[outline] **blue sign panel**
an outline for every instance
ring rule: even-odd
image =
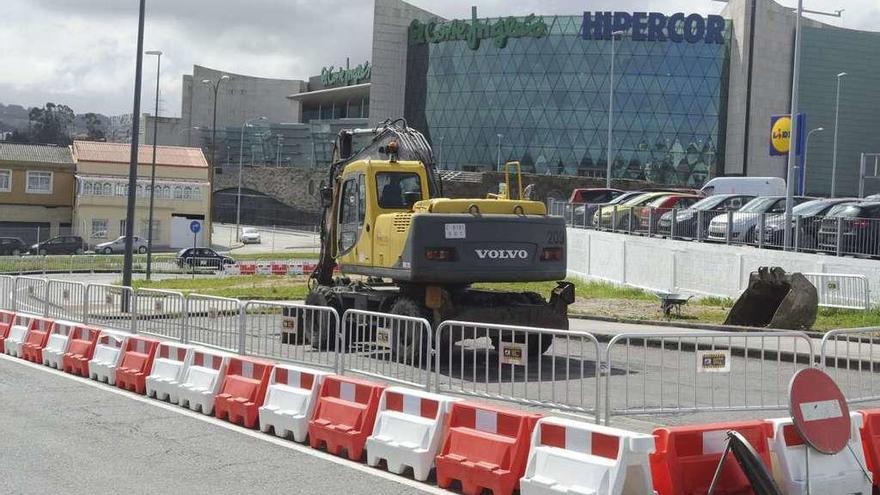
[[[190,229],[193,234],[197,234],[200,232],[201,228],[201,222],[197,220],[193,220],[190,224]]]
[[[633,41],[648,41],[663,42],[668,41],[676,43],[686,42],[692,44],[702,42],[709,44],[724,44],[725,19],[718,15],[703,16],[698,14],[675,13],[669,16],[654,12],[635,12],[631,14],[627,12],[588,12],[584,12],[581,33],[583,40],[610,40],[613,33],[622,32],[630,34]]]

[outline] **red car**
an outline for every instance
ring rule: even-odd
[[[640,230],[656,232],[659,219],[665,213],[674,209],[685,209],[690,207],[704,197],[696,194],[670,194],[656,199],[643,207],[636,208],[634,213],[639,220],[638,224]]]
[[[573,190],[569,199],[569,204],[602,203],[607,203],[624,192],[622,190],[606,188],[578,188]]]

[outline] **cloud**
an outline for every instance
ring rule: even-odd
[[[197,64],[232,72],[266,77],[304,79],[319,73],[322,66],[343,64],[347,56],[355,63],[371,59],[373,0],[148,0],[144,49],[162,49],[162,115],[180,114],[181,75],[192,71],[192,65]],[[3,0],[4,26],[0,33],[0,102],[42,106],[46,101],[64,102],[79,112],[95,111],[107,114],[131,113],[136,44],[137,0]],[[501,0],[412,0],[414,4],[448,18],[469,18],[471,5],[477,4],[480,16],[529,14],[575,14],[589,9],[720,12],[724,4],[705,0],[603,0],[586,4],[581,0],[520,0],[516,2]],[[821,18],[825,21],[851,28],[880,30],[880,9],[874,0],[847,0],[843,22]],[[152,111],[155,76],[155,57],[145,57],[142,111]],[[810,9],[825,10],[841,8],[838,0],[810,0]]]

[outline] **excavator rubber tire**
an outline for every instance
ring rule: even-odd
[[[328,322],[327,318],[312,317],[314,318],[303,318],[303,328],[302,335],[304,343],[319,351],[335,351],[340,338],[336,334],[335,324],[330,328],[322,328],[322,324]],[[318,286],[307,295],[305,302],[307,306],[330,307],[336,310],[339,316],[342,316],[341,306],[331,288],[326,286]]]
[[[419,325],[396,321],[392,321],[392,358],[401,363],[419,368],[429,365],[431,356],[430,337],[426,333],[431,331],[429,326],[427,332]],[[411,297],[401,296],[395,300],[389,312],[395,315],[430,319],[429,311],[423,304]]]

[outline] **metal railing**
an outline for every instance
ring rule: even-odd
[[[339,336],[340,317],[333,307],[320,307],[291,303],[259,301],[249,301],[244,303],[243,318],[243,332],[245,336],[243,354],[304,364],[329,369],[339,373],[340,354],[336,351],[341,344]]]
[[[867,310],[871,308],[871,297],[868,278],[864,275],[850,274],[816,273],[804,273],[803,275],[816,287],[820,306],[828,307],[854,309],[863,309]]]
[[[599,343],[593,335],[585,332],[455,321],[446,321],[439,325],[435,333],[436,351],[434,391],[448,392],[554,408],[593,416],[598,422],[601,357]]]
[[[622,415],[656,415],[660,414],[784,409],[788,407],[787,389],[791,378],[799,369],[812,366],[814,358],[813,343],[808,334],[793,331],[745,332],[700,331],[645,334],[627,333],[617,335],[608,342],[604,363],[606,367],[604,418],[609,425],[612,417]]]
[[[186,303],[188,342],[194,343],[209,347],[231,352],[243,353],[245,341],[242,323],[242,301],[235,299],[195,294],[187,294]]]
[[[836,382],[850,403],[856,403],[880,400],[880,361],[880,327],[831,330],[824,335],[821,342],[819,364]]]
[[[357,310],[349,310],[344,313],[341,328],[342,349],[341,372],[349,371],[371,376],[417,388],[429,389],[432,370],[430,365],[433,346],[433,333],[429,322],[421,318]]]
[[[101,326],[128,332],[136,333],[134,314],[134,303],[133,290],[129,287],[101,284],[87,284],[85,294],[85,323],[94,326]]]
[[[12,296],[13,300],[13,309],[16,311],[22,311],[36,315],[43,316],[46,312],[46,304],[47,282],[45,279],[29,277],[16,277],[13,286]]]
[[[182,342],[187,340],[188,319],[186,299],[182,293],[171,291],[139,288],[135,290],[134,307],[135,331],[137,332]]]
[[[15,278],[12,276],[4,275],[0,275],[0,309],[7,310],[12,310],[14,305],[13,293],[13,289],[15,282]]]
[[[86,285],[80,282],[57,280],[49,279],[47,287],[47,294],[45,308],[45,316],[49,318],[58,319],[77,322],[84,321],[85,317]]]

